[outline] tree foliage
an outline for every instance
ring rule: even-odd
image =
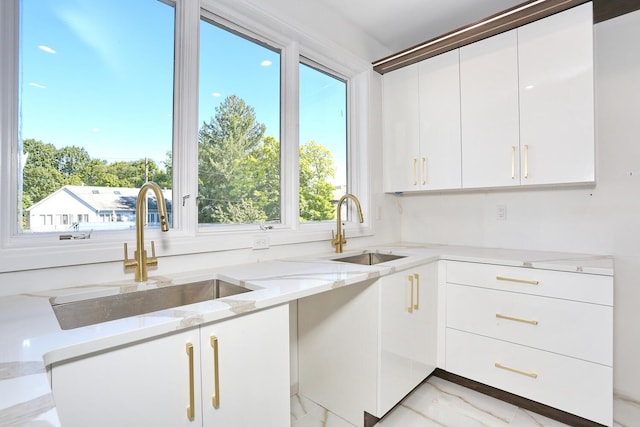
[[[199,167],[198,218],[200,223],[253,223],[280,220],[280,187],[281,181],[280,166],[280,144],[274,137],[264,136],[266,126],[257,122],[254,110],[238,97],[233,95],[226,98],[216,109],[213,117],[202,125],[199,134]],[[334,209],[332,201],[333,186],[329,180],[335,174],[330,150],[312,140],[300,147],[300,217],[304,220],[322,220],[334,218]]]
[[[137,188],[143,185],[146,179],[155,181],[162,187],[171,189],[171,171],[166,171],[159,167],[153,160],[145,159],[127,162],[117,162],[109,164],[105,161],[93,158],[89,154],[84,148],[73,146],[67,146],[57,149],[53,144],[49,144],[33,139],[25,139],[23,143],[23,152],[26,156],[26,162],[23,168],[23,210],[28,208],[52,193],[66,185],[84,185],[114,187],[133,187]],[[171,162],[170,156],[167,162]]]

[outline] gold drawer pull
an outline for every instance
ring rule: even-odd
[[[195,413],[195,407],[194,370],[194,360],[193,343],[186,343],[186,351],[188,356],[189,364],[189,405],[187,408],[187,416],[189,420],[193,420]]]
[[[212,397],[212,406],[217,409],[220,405],[219,379],[218,358],[218,340],[216,336],[211,336],[210,339],[211,345],[213,349],[213,360],[214,382],[214,394]]]
[[[414,158],[413,161],[413,185],[417,185],[418,184],[417,179],[417,158]]]
[[[426,158],[427,157],[422,157],[422,185],[426,185],[427,183]]]
[[[420,293],[420,279],[419,274],[415,273],[414,274],[414,275],[416,283],[416,301],[414,305],[414,309],[417,310],[419,309]]]
[[[411,292],[410,300],[410,304],[408,308],[407,309],[408,313],[413,313],[414,307],[414,276],[410,275],[409,274],[408,279],[410,283],[410,294]]]
[[[528,372],[509,367],[496,362],[494,365],[497,368],[505,370],[522,375],[535,379],[538,377],[538,374],[532,372]]]
[[[528,166],[529,162],[529,147],[528,145],[524,145],[524,159],[525,157],[524,178],[528,180],[529,170]]]
[[[519,322],[525,323],[533,325],[538,325],[538,321],[536,320],[532,320],[514,317],[496,313],[495,317],[501,319],[509,320]]]
[[[517,283],[521,283],[534,285],[538,285],[540,281],[534,280],[528,280],[522,279],[512,278],[501,276],[496,276],[496,280],[503,281],[507,281]]]

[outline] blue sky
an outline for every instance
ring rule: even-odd
[[[174,8],[155,0],[59,0],[51,1],[23,0],[21,4],[20,91],[21,137],[38,139],[59,147],[74,145],[84,147],[90,155],[107,161],[134,160],[146,157],[162,162],[171,146],[172,133]],[[225,97],[235,93],[255,109],[257,120],[267,126],[267,134],[279,138],[279,54],[202,21],[199,90],[199,125],[213,115],[216,107]],[[301,142],[313,139],[335,151],[337,165],[344,165],[345,126],[330,126],[326,124],[345,115],[345,86],[337,80],[303,66],[301,70],[300,131]]]

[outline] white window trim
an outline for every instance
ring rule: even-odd
[[[165,234],[153,229],[145,232],[147,241],[155,240],[158,257],[251,248],[256,234],[268,232],[271,246],[326,241],[328,252],[331,232],[335,227],[335,221],[301,224],[298,220],[298,76],[300,57],[305,57],[333,71],[347,81],[348,95],[349,180],[351,193],[357,195],[365,212],[365,224],[347,223],[345,227],[350,237],[372,236],[371,200],[367,145],[370,73],[371,65],[334,44],[323,42],[317,35],[305,34],[279,19],[243,1],[214,0],[176,0],[174,86],[174,128],[173,132],[174,170],[173,207],[174,229]],[[294,165],[294,169],[282,174],[283,225],[263,232],[258,225],[228,228],[216,226],[216,232],[203,232],[198,230],[196,210],[197,169],[189,166],[197,163],[197,144],[181,144],[180,141],[196,141],[198,134],[198,83],[199,27],[192,23],[200,21],[201,8],[222,19],[221,24],[242,32],[249,28],[249,35],[281,49],[282,84],[281,132],[283,164]],[[58,240],[59,232],[14,236],[18,215],[13,201],[18,200],[17,179],[17,153],[18,57],[18,18],[19,0],[0,1],[0,99],[0,262],[0,273],[44,268],[118,261],[123,259],[123,243],[133,244],[136,235],[132,230],[94,234],[89,240]]]

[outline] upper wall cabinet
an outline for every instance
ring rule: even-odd
[[[518,58],[516,29],[469,45],[460,49],[461,114],[462,118],[462,175],[463,187],[470,188],[519,185],[519,127],[518,104]]]
[[[587,3],[522,27],[518,29],[519,88],[520,102],[520,143],[523,148],[521,159],[523,171],[521,184],[530,185],[594,181],[594,101],[592,4]]]
[[[468,188],[480,188],[594,182],[595,171],[592,4],[586,3],[522,27],[500,34],[386,74],[383,81],[383,110],[384,190],[390,192]]]
[[[386,192],[397,192],[461,188],[460,143],[460,99],[458,50],[454,50],[422,62],[404,68],[385,75],[383,93],[384,186]]]
[[[400,192],[418,190],[418,178],[419,140],[420,136],[419,123],[418,63],[385,75],[383,85],[383,128],[384,190],[388,192]]]

